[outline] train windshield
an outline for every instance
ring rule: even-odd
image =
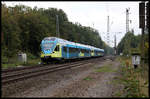
[[[52,41],[55,41],[55,38],[49,38],[48,37],[44,38],[45,42],[46,40],[50,41],[48,40]]]
[[[53,47],[54,43],[45,43],[44,42],[43,47],[44,50],[51,49]]]

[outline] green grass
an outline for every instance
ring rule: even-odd
[[[120,91],[119,91],[115,93],[114,96],[121,97],[122,93],[121,95]]]
[[[38,58],[39,59],[32,59],[28,60],[26,64],[23,64],[27,66],[28,65],[29,66],[38,64],[38,63],[42,61]]]
[[[82,80],[92,80],[92,78],[91,77],[87,77]]]
[[[131,61],[130,59],[121,58],[121,63],[122,61],[121,66],[121,72],[122,76],[116,79],[115,78],[115,83],[119,83],[124,85],[124,87],[123,91],[125,95],[125,97],[148,97],[148,93],[147,95],[148,89],[146,88],[148,88],[147,84],[148,86],[147,82],[145,83],[143,83],[144,80],[142,76],[141,75],[142,70],[143,72],[142,68],[138,67],[137,69],[131,68],[127,68],[125,62],[126,60]],[[121,93],[116,93],[117,96],[121,95],[119,94]],[[143,90],[145,91],[142,91]]]
[[[26,63],[20,62],[19,63],[17,55],[10,58],[9,57],[9,61],[8,63],[8,58],[6,56],[2,56],[2,61],[1,66],[3,67],[0,67],[4,69],[5,67],[5,69],[8,68],[13,68],[19,66],[32,66],[37,65],[40,61],[41,63],[40,57],[37,57],[29,53],[27,53],[27,62]]]
[[[105,65],[95,70],[95,72],[115,72],[117,71],[112,68],[111,67],[112,64],[108,64],[110,65]]]
[[[18,66],[18,64],[2,64],[2,68],[6,68],[13,67],[11,68]]]
[[[9,68],[13,68],[19,66],[32,66],[36,65],[40,62],[42,61],[39,59],[28,59],[26,63],[18,62],[17,61],[12,63],[2,63],[2,68],[6,68],[4,69]]]

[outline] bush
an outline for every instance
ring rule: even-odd
[[[2,63],[7,63],[8,62],[8,58],[6,56],[2,56]]]
[[[36,59],[37,57],[36,56],[32,54],[27,52],[26,55],[27,53],[27,59]]]

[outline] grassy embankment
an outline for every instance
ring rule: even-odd
[[[124,88],[122,92],[117,92],[116,95],[120,96],[124,95],[122,96],[129,97],[149,97],[148,88],[149,83],[148,80],[148,64],[146,64],[143,66],[139,65],[138,68],[134,69],[134,67],[132,65],[131,60],[132,62],[131,57],[127,58],[128,57],[120,57],[119,56],[118,61],[120,61],[121,64],[120,69],[121,77],[117,78],[116,77],[116,82],[120,82],[119,83],[124,85]]]
[[[2,58],[1,66],[3,66],[0,68],[4,69],[9,68],[13,68],[19,66],[33,66],[39,64],[40,61],[41,63],[40,57],[35,56],[29,53],[27,53],[27,61],[28,62],[24,63],[18,61],[18,56],[16,55],[8,59],[8,57],[4,56],[0,57]]]

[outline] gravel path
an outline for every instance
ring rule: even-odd
[[[57,72],[50,73],[50,74],[37,77],[20,82],[19,85],[17,82],[17,85],[13,84],[7,86],[3,86],[2,89],[2,97],[115,97],[114,94],[115,92],[120,91],[123,87],[120,85],[115,85],[111,83],[115,77],[119,76],[118,70],[119,64],[117,61],[106,60],[104,61],[102,63],[102,61],[83,66],[72,68],[66,70],[62,70]],[[96,71],[100,68],[106,67],[104,66],[109,66],[109,68],[105,68],[105,72],[98,72]]]

